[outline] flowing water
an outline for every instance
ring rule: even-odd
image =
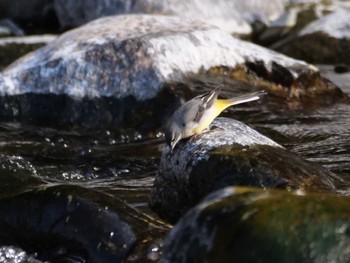
[[[161,132],[154,138],[146,138],[135,132],[128,131],[70,129],[57,129],[33,125],[28,122],[24,123],[12,122],[1,122],[0,127],[0,152],[5,155],[22,157],[33,165],[42,182],[50,184],[58,183],[77,184],[85,187],[92,188],[121,197],[133,206],[147,213],[152,213],[148,208],[147,204],[149,192],[155,175],[164,143]],[[241,105],[230,109],[222,115],[243,121],[284,146],[289,150],[309,160],[323,165],[344,178],[350,183],[350,105],[344,104],[299,109],[294,107],[270,107],[269,102],[273,99],[268,96],[256,103]],[[323,72],[346,92],[350,95],[350,74],[335,74],[331,67],[322,67]],[[238,95],[227,89],[223,91],[225,96]]]

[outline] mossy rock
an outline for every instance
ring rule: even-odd
[[[213,194],[187,213],[172,230],[165,243],[164,253],[161,262],[250,262],[299,262],[316,262],[320,263],[333,262],[349,262],[350,258],[350,198],[327,194],[307,194],[300,192],[291,192],[275,190],[262,190],[238,188],[226,188]]]

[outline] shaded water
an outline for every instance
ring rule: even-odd
[[[145,138],[133,131],[94,130],[74,129],[59,129],[36,126],[27,123],[9,122],[2,122],[0,126],[0,152],[6,155],[15,156],[20,156],[32,163],[43,183],[60,183],[75,184],[109,193],[124,199],[133,206],[147,213],[152,213],[148,208],[147,204],[149,192],[155,175],[164,143],[161,134],[154,138]],[[321,164],[350,181],[350,104],[337,104],[329,106],[307,108],[275,107],[276,99],[268,95],[260,101],[235,107],[228,110],[223,115],[243,121],[284,146],[289,150],[314,162]],[[328,66],[321,69],[346,92],[350,95],[350,74],[336,75]],[[238,95],[225,88],[224,95],[229,96]],[[244,93],[244,86],[239,92]]]
[[[282,111],[278,114],[269,113],[268,118],[258,123],[257,128],[264,132],[265,129],[269,133],[271,132],[270,136],[291,151],[311,161],[322,165],[344,178],[348,182],[350,182],[350,104],[339,103],[338,104],[305,110],[300,110]],[[321,72],[341,88],[346,94],[350,95],[350,74],[335,74],[332,66],[320,66]]]

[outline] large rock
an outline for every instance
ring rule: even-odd
[[[350,59],[347,55],[350,51],[349,45],[350,41],[350,21],[349,23],[350,10],[341,10],[322,17],[307,25],[299,32],[297,36],[293,37],[287,41],[283,41],[273,46],[278,51],[297,58],[301,58],[309,62],[314,63],[332,64],[337,63],[350,63]]]
[[[214,24],[231,33],[248,34],[252,31],[250,24],[256,20],[258,20],[266,23],[271,20],[279,16],[284,11],[284,1],[278,0],[274,0],[267,3],[251,0],[247,1],[231,0],[209,0],[199,1],[193,0],[177,1],[151,0],[147,1],[141,0],[111,0],[95,0],[75,1],[55,0],[55,9],[59,20],[62,27],[67,28],[79,26],[99,17],[110,15],[139,13],[142,14],[164,14],[187,18],[193,18],[201,20],[206,23]]]
[[[264,188],[276,188],[328,192],[336,192],[335,183],[340,183],[341,179],[321,166],[308,162],[285,149],[269,139],[242,123],[231,119],[223,118],[217,118],[212,124],[212,130],[194,137],[187,141],[180,141],[171,154],[168,146],[163,151],[159,168],[150,197],[150,207],[162,218],[174,224],[187,210],[195,205],[206,195],[218,189],[232,185],[254,186]]]
[[[170,110],[174,103],[174,91],[161,89],[168,83],[181,82],[189,75],[213,69],[214,74],[220,74],[220,68],[229,69],[229,76],[251,84],[258,85],[280,96],[299,100],[300,98],[320,96],[325,100],[330,97],[334,100],[346,97],[336,86],[321,77],[315,67],[299,60],[295,60],[255,45],[237,39],[213,26],[207,25],[200,21],[162,16],[131,15],[102,18],[62,35],[44,47],[18,60],[4,70],[0,76],[0,89],[1,99],[0,116],[4,118],[29,119],[37,119],[59,123],[91,123],[99,126],[104,123],[111,125],[126,124],[134,127],[138,124],[157,121],[162,124],[162,114]]]
[[[190,262],[262,262],[289,262],[294,263],[313,262],[324,263],[331,262],[344,263],[350,261],[350,247],[349,240],[350,216],[349,197],[342,197],[326,194],[307,194],[300,192],[293,192],[270,190],[260,190],[236,188],[227,188],[213,194],[187,213],[172,230],[165,242],[163,256],[160,263],[175,262],[179,263]]]
[[[81,262],[154,262],[157,258],[157,252],[159,258],[161,240],[168,228],[132,208],[118,198],[75,186],[56,186],[42,188],[0,199],[0,208],[2,212],[0,216],[0,246],[18,246],[26,251],[35,252],[41,260],[53,262],[74,262],[76,258]]]
[[[0,87],[1,95],[17,95],[26,93],[65,94],[78,98],[112,96],[118,98],[132,96],[139,101],[153,98],[165,82],[174,82],[183,80],[186,74],[197,73],[202,69],[207,70],[213,67],[223,66],[234,68],[240,64],[260,62],[261,66],[265,66],[267,71],[272,71],[273,63],[289,69],[293,73],[297,75],[300,69],[317,71],[316,68],[301,61],[295,60],[246,42],[236,39],[214,27],[198,21],[170,17],[138,15],[118,16],[103,18],[90,23],[78,29],[67,32],[37,51],[18,60],[3,71],[2,77],[3,83]]]

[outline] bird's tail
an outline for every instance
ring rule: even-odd
[[[266,94],[266,92],[264,91],[260,91],[252,93],[251,93],[236,97],[227,100],[227,101],[230,105],[230,106],[244,103],[254,101],[260,99],[260,97]]]
[[[226,109],[228,107],[235,105],[253,101],[260,99],[260,97],[266,94],[266,92],[264,91],[258,91],[260,92],[256,92],[247,94],[229,99],[221,99],[217,100],[217,106],[222,110]]]

